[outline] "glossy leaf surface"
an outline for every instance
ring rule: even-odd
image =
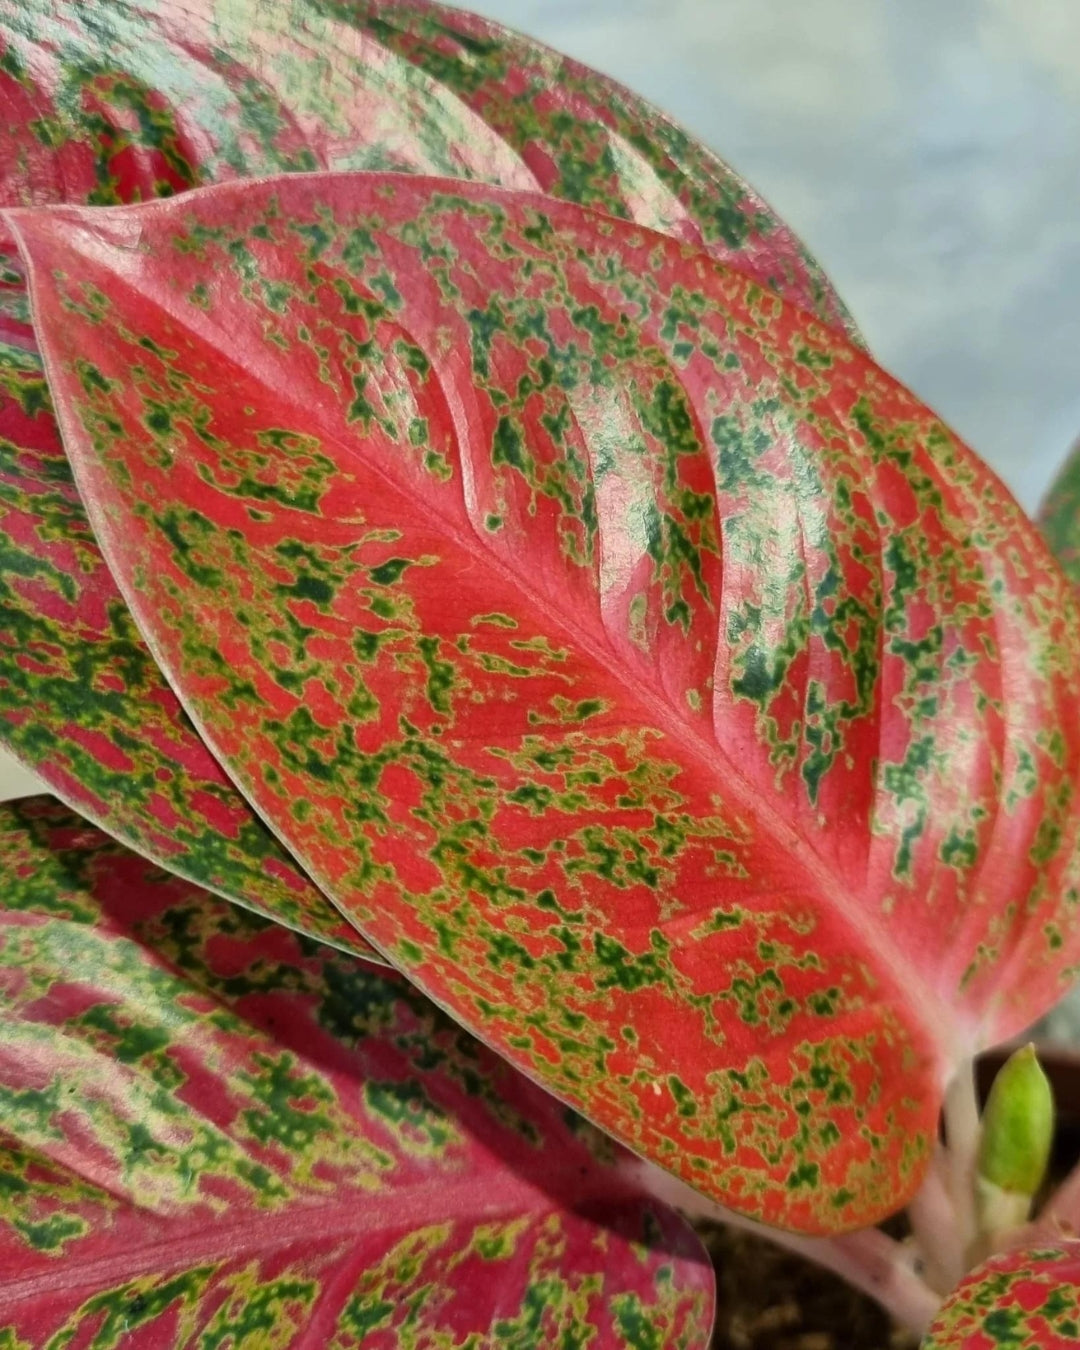
[[[1074,584],[1080,585],[1080,445],[1076,445],[1072,450],[1041,505],[1039,512],[1039,523],[1050,546],[1066,573]]]
[[[99,1],[86,6],[0,2],[0,93],[7,118],[0,153],[0,202],[85,201],[102,204],[173,193],[212,178],[329,166],[425,169],[545,188],[701,241],[830,319],[841,322],[843,311],[798,243],[730,170],[626,90],[546,49],[467,14],[426,5],[297,3],[250,6]],[[20,267],[14,258],[0,278],[0,539],[5,573],[0,594],[0,726],[5,743],[65,799],[122,841],[202,884],[350,950],[372,951],[329,905],[252,815],[188,725],[130,621],[67,476],[29,325]]]
[[[1012,1252],[995,1257],[967,1277],[951,1295],[923,1342],[922,1350],[995,1350],[1000,1346],[1015,1350],[1072,1350],[1080,1340],[1080,1242],[1067,1241],[1056,1247]]]
[[[155,1350],[203,1345],[384,1350],[437,1344],[441,1347],[706,1347],[711,1324],[712,1272],[693,1232],[670,1211],[627,1194],[611,1164],[617,1149],[464,1034],[402,980],[238,910],[131,854],[49,798],[0,806],[0,1141],[0,1341],[8,1350],[79,1345]]]
[[[317,881],[380,948],[471,1029],[616,1135],[731,1206],[809,1231],[860,1225],[902,1204],[916,1187],[935,1128],[941,1086],[955,1058],[1028,1022],[1053,1001],[1078,952],[1076,779],[1080,664],[1071,591],[1002,487],[920,404],[859,353],[751,282],[669,239],[547,199],[438,180],[360,175],[228,185],[146,208],[13,216],[32,262],[34,302],[64,432],[98,536],[138,620],[215,753]]]

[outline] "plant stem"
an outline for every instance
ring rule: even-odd
[[[920,1335],[925,1331],[942,1302],[940,1296],[915,1273],[913,1252],[875,1228],[833,1237],[808,1237],[779,1230],[729,1211],[693,1190],[679,1179],[642,1160],[634,1159],[621,1167],[622,1173],[653,1197],[675,1207],[691,1218],[706,1219],[760,1236],[841,1276],[851,1285],[875,1299],[895,1320]]]
[[[969,1058],[960,1063],[946,1090],[944,1108],[947,1153],[949,1161],[948,1184],[956,1224],[959,1249],[965,1256],[978,1236],[975,1185],[976,1162],[980,1133],[980,1121],[974,1074],[974,1061]]]
[[[1063,1237],[1073,1238],[1080,1234],[1080,1164],[1078,1164],[1050,1197],[1037,1217],[1033,1226],[1044,1240],[1058,1240]]]
[[[946,1149],[938,1144],[925,1181],[907,1209],[916,1247],[925,1264],[921,1274],[927,1284],[941,1295],[947,1294],[959,1281],[964,1273],[964,1245],[960,1238],[957,1216],[951,1193],[950,1182],[951,1157]]]

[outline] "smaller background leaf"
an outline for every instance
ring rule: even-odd
[[[498,135],[527,165],[536,187],[559,198],[618,215],[700,246],[863,344],[854,322],[815,259],[761,197],[723,160],[631,90],[546,46],[479,16],[420,0],[312,0],[316,6],[360,22],[385,47],[441,83]]]
[[[212,0],[157,0],[153,5],[114,0],[59,7],[51,0],[0,0],[0,78],[10,150],[0,168],[0,200],[6,205],[81,200],[97,205],[144,200],[230,177],[317,169],[407,171],[470,178],[545,192],[617,214],[699,245],[857,338],[853,324],[823,273],[794,234],[732,169],[644,100],[610,79],[490,20],[420,0],[271,0],[255,6]]]
[[[924,1340],[922,1350],[991,1350],[995,1347],[1007,1347],[1011,1350],[1072,1350],[1080,1341],[1080,1242],[1069,1241],[1053,1247],[1007,1252],[992,1259],[967,1277],[947,1301]]]
[[[1074,446],[1040,507],[1038,519],[1046,539],[1071,581],[1080,586],[1080,441]]]

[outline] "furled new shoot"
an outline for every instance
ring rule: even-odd
[[[981,1246],[992,1250],[999,1238],[1029,1220],[1032,1202],[1046,1175],[1054,1129],[1054,1106],[1051,1087],[1037,1059],[1034,1046],[1028,1045],[1011,1056],[995,1079],[985,1108],[977,1164],[976,1185]]]

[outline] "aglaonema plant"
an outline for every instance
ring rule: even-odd
[[[989,1327],[1018,1327],[1038,1281],[1072,1288],[1075,1181],[1028,1221],[1042,1179],[1051,1108],[1036,1064],[1021,1053],[980,1121],[970,1075],[972,1056],[1032,1023],[1067,987],[1080,951],[1077,923],[1078,613],[1045,547],[992,474],[844,333],[844,318],[812,267],[717,165],[625,92],[484,23],[425,6],[314,4],[255,31],[230,8],[137,7],[118,2],[59,15],[38,4],[7,14],[9,53],[0,63],[36,113],[13,160],[8,205],[70,197],[92,203],[8,212],[22,260],[11,259],[4,388],[5,599],[0,691],[8,738],[50,783],[107,831],[193,881],[354,953],[319,958],[404,989],[356,958],[384,959],[505,1059],[634,1151],[613,1151],[595,1177],[596,1202],[651,1192],[646,1208],[688,1262],[625,1286],[662,1332],[617,1327],[577,1302],[595,1343],[699,1345],[707,1335],[707,1304],[688,1237],[657,1200],[766,1227],[847,1276],[921,1331],[958,1283],[928,1345],[975,1345]],[[61,983],[61,996],[31,1008],[35,1078],[4,1080],[17,1147],[37,1150],[45,1203],[91,1173],[112,1196],[153,1145],[109,1127],[107,1148],[64,1108],[69,1037],[91,989],[94,1027],[174,1023],[145,1004],[154,981]],[[108,1272],[43,1220],[5,1218],[26,1314],[42,1270],[76,1272],[83,1301],[52,1307],[47,1335],[118,1323],[163,1176],[119,1192]],[[133,1055],[175,1102],[227,1101],[249,1154],[249,1132],[320,1111],[302,1070],[262,1107],[239,1110],[252,1071],[219,1053],[211,1084],[184,1048],[135,1037]],[[170,1284],[173,1240],[155,1246],[152,1344],[188,1344],[243,1290],[269,1301],[278,1268],[261,1267],[260,1218],[240,1208],[254,1265],[188,1296]],[[437,1170],[342,1230],[361,1246],[347,1275],[325,1275],[342,1294],[379,1285],[384,1231],[422,1233],[450,1221]],[[281,950],[265,988],[293,991],[299,941],[198,894],[234,931],[211,944],[235,993],[259,984],[265,932]],[[163,928],[125,911],[145,958],[174,981],[167,996],[189,1007],[175,980],[209,978]],[[549,1324],[520,1322],[501,1340],[491,1313],[438,1325],[460,1343],[551,1344]],[[211,1260],[193,1227],[214,1211],[216,1179],[189,1180],[190,1208],[166,1209],[188,1256]],[[142,206],[107,205],[221,177],[323,167],[368,170],[233,182]],[[284,1295],[281,1344],[324,1343],[308,1293]],[[330,1112],[317,1149],[281,1165],[327,1177],[321,1153],[370,1123]],[[300,78],[314,32],[350,92],[330,112],[322,80]],[[411,1345],[417,1326],[364,1324],[365,1344]],[[913,1238],[905,1244],[872,1226],[908,1205]],[[194,59],[220,82],[201,105],[184,63]],[[1048,1307],[1032,1335],[1067,1330],[1067,1301]],[[125,76],[87,60],[107,32]],[[484,1101],[530,1092],[507,1067]],[[258,1025],[309,1027],[311,1002]],[[426,1063],[412,1038],[417,1092],[444,1062]],[[18,920],[5,947],[17,969],[27,939]],[[452,1281],[459,1257],[442,1252],[433,1280]]]

